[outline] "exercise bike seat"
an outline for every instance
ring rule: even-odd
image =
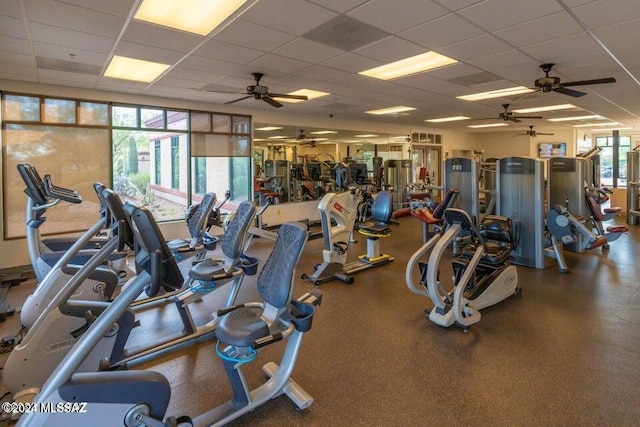
[[[390,234],[391,230],[388,226],[392,217],[392,193],[385,191],[378,192],[378,194],[371,207],[371,215],[372,221],[356,225],[359,232],[367,236],[376,237],[384,237]]]
[[[509,257],[514,246],[514,232],[512,220],[510,218],[494,215],[487,215],[483,220],[477,233],[480,239],[464,247],[462,255],[466,258],[471,258],[480,244],[485,248],[480,263],[490,265],[499,265],[505,262]]]

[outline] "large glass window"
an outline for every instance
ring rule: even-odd
[[[171,140],[171,185],[172,189],[179,189],[180,185],[180,162],[179,137],[172,137]]]
[[[3,119],[2,125],[3,199],[4,239],[16,238],[25,236],[25,211],[26,197],[23,191],[25,185],[17,171],[18,163],[29,163],[35,166],[41,176],[50,174],[55,185],[76,190],[84,201],[80,204],[61,203],[49,209],[46,215],[47,220],[40,228],[42,234],[58,234],[86,230],[98,220],[99,204],[92,185],[95,181],[109,184],[109,131],[107,126],[99,126],[99,121],[88,124],[86,119],[76,124],[76,112],[101,111],[108,105],[101,103],[94,103],[16,95],[6,95],[2,97]],[[55,124],[54,126],[44,123],[44,119]]]
[[[631,148],[631,137],[627,136],[599,136],[595,138],[596,140],[596,145],[603,149],[600,152],[600,181],[604,186],[623,187],[627,187],[627,154]]]
[[[41,230],[44,234],[73,232],[86,230],[97,220],[98,202],[92,184],[97,181],[112,187],[124,201],[131,201],[148,206],[158,221],[181,220],[188,205],[199,200],[204,192],[215,192],[220,199],[228,189],[236,201],[250,198],[251,169],[249,159],[250,155],[251,117],[247,116],[133,105],[112,105],[106,102],[66,99],[52,97],[2,93],[2,121],[3,225],[5,238],[23,238],[25,229],[23,184],[17,170],[17,163],[33,163],[42,175],[49,173],[57,185],[78,190],[85,201],[80,205],[66,206],[62,202],[48,213],[48,220]]]
[[[599,152],[600,162],[600,172],[601,184],[605,186],[626,187],[627,183],[627,154],[631,149],[631,138],[628,136],[604,136],[595,138],[596,145],[603,149]]]

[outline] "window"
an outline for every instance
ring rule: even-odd
[[[78,191],[84,201],[80,204],[61,203],[47,210],[47,220],[40,228],[41,234],[56,234],[83,231],[89,228],[97,221],[99,213],[99,203],[92,184],[97,181],[108,184],[110,176],[109,155],[110,146],[108,126],[100,122],[99,113],[94,120],[87,120],[87,111],[104,111],[108,104],[102,103],[55,99],[45,97],[2,94],[2,143],[3,195],[2,199],[4,239],[25,237],[25,195],[22,191],[25,185],[17,171],[18,163],[31,163],[41,175],[50,174],[55,185]],[[85,119],[77,121],[76,111]]]
[[[180,164],[179,137],[172,137],[171,140],[171,189],[180,189]]]
[[[206,174],[206,157],[194,157],[194,194],[205,194],[207,189]]]
[[[157,185],[161,185],[161,140],[155,140],[154,143],[154,183]]]
[[[601,184],[605,186],[622,187],[626,187],[627,183],[627,154],[631,149],[631,138],[628,136],[617,136],[614,131],[614,136],[599,137],[595,137],[596,145],[603,149],[599,152],[600,164],[600,176]]]

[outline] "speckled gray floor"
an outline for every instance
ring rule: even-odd
[[[422,242],[419,221],[409,217],[400,219],[391,237],[382,241],[383,250],[396,258],[393,264],[359,273],[353,286],[334,281],[320,286],[325,298],[314,319],[312,330],[305,337],[293,376],[316,400],[308,410],[298,411],[286,397],[277,398],[231,424],[235,426],[422,426],[441,425],[514,426],[637,425],[640,414],[640,274],[638,263],[640,248],[640,226],[613,243],[607,254],[599,250],[581,255],[565,253],[572,272],[560,275],[549,259],[546,271],[518,267],[523,294],[482,311],[482,320],[466,333],[457,328],[443,329],[426,320],[424,309],[432,307],[426,298],[410,293],[403,280],[407,260]],[[142,365],[166,374],[173,387],[168,415],[196,415],[227,400],[231,392],[220,361],[215,354],[213,343],[206,342]],[[131,337],[135,342],[176,325],[172,310],[140,317],[144,326]],[[263,381],[261,365],[271,360],[277,361],[283,347],[282,343],[263,348],[256,362],[244,369],[251,388]],[[321,261],[322,239],[308,242],[296,275],[312,272],[312,265]],[[249,252],[266,260],[270,245],[268,241],[256,241]],[[239,301],[255,300],[254,279],[246,280]],[[197,305],[203,317],[224,298],[218,295]],[[2,336],[15,331],[15,318],[0,325]],[[350,253],[350,260],[366,250],[363,238]],[[297,280],[297,296],[312,288],[312,284]]]

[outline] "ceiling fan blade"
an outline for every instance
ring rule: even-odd
[[[261,99],[274,107],[279,108],[283,106],[284,105],[280,103],[268,96],[263,96]]]
[[[574,97],[581,97],[585,95],[586,95],[586,93],[570,89],[563,87],[555,87],[557,88],[553,88],[553,91],[566,95]]]
[[[308,100],[308,96],[302,95],[297,95],[281,94],[269,93],[270,98],[278,98],[293,99],[304,100]]]
[[[518,123],[522,121],[517,118],[513,116],[511,116],[507,119],[516,123]]]
[[[586,80],[569,82],[561,83],[557,86],[561,87],[574,86],[586,85],[590,85],[610,83],[615,83],[616,79],[612,77],[608,77],[610,78],[605,78]]]
[[[246,99],[254,97],[251,95],[249,95],[238,99],[227,102],[224,104],[232,104],[240,101]]]
[[[554,135],[553,133],[549,133],[537,132],[537,135]]]
[[[541,119],[544,117],[540,116],[526,116],[516,115],[518,116],[513,116],[514,118],[521,119]]]

